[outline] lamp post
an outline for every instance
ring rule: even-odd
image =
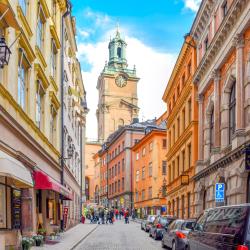
[[[0,39],[0,67],[1,69],[4,68],[4,65],[8,65],[10,57],[11,52],[5,41],[5,39],[6,38],[2,37]]]

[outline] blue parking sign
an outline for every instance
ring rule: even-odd
[[[215,198],[216,202],[224,202],[225,196],[224,198],[225,194],[225,184],[223,183],[216,183],[215,188]]]

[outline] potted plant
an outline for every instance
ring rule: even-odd
[[[42,235],[45,239],[46,233],[46,229],[42,228],[39,228],[37,234],[40,235]]]
[[[33,235],[33,239],[35,242],[36,247],[37,246],[41,246],[43,243],[43,239],[45,238],[41,235],[35,235],[34,237]]]
[[[34,243],[34,240],[32,238],[28,237],[23,237],[22,240],[22,246],[23,250],[29,250]]]

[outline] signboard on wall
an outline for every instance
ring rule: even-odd
[[[21,191],[16,189],[13,189],[12,192],[12,224],[12,228],[15,229],[20,229],[21,227]]]
[[[6,222],[6,188],[5,186],[0,184],[0,228],[5,228],[7,227]]]

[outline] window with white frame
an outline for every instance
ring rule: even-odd
[[[28,0],[19,0],[19,4],[21,8],[24,15],[25,17],[27,14],[28,4]]]
[[[38,8],[37,22],[36,37],[37,35],[36,39],[36,43],[40,50],[42,51],[43,49],[44,34],[45,24],[45,15],[43,11],[42,7],[39,3]]]
[[[43,102],[45,91],[40,80],[37,80],[37,84],[36,97],[36,124],[40,130],[42,128],[43,112]]]
[[[140,175],[139,170],[137,170],[136,173],[136,182],[140,181],[139,180],[139,173]]]
[[[139,153],[137,151],[136,156],[136,160],[139,160]]]
[[[57,63],[57,50],[56,46],[55,41],[54,39],[51,39],[51,77],[52,75],[54,79],[56,79],[56,75]]]
[[[53,145],[56,143],[56,131],[57,115],[57,111],[53,104],[51,104],[50,109],[50,140]]]
[[[145,156],[146,152],[146,148],[144,147],[142,150],[142,156]]]
[[[20,48],[19,51],[18,71],[18,104],[23,108],[21,109],[25,110],[26,102],[26,94],[28,75],[28,70],[30,66],[30,64],[24,53],[23,49]]]

